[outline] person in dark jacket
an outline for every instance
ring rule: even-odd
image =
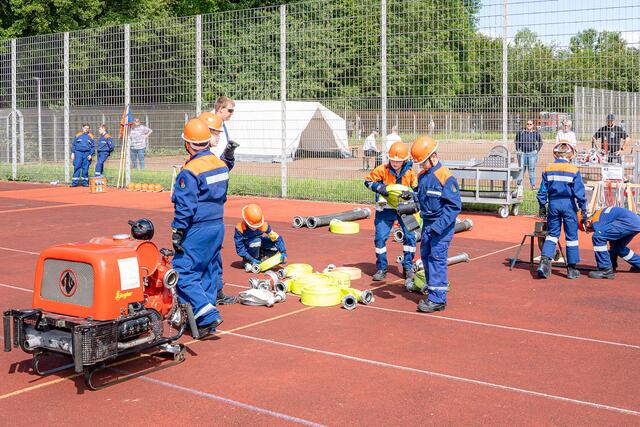
[[[520,164],[521,170],[517,180],[520,186],[524,177],[524,172],[528,169],[530,185],[534,190],[536,187],[536,177],[535,172],[538,159],[538,154],[542,146],[542,139],[532,120],[528,120],[525,129],[521,130],[516,134],[515,143],[519,165]]]

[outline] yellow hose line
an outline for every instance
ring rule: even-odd
[[[304,274],[309,274],[313,272],[312,266],[308,264],[298,263],[293,263],[295,264],[290,264],[286,266],[286,273],[287,277],[292,278]]]
[[[278,265],[279,265],[282,260],[282,257],[280,253],[276,253],[276,254],[268,258],[260,263],[260,271],[263,272],[272,268]]]
[[[334,219],[330,222],[329,227],[330,232],[337,234],[357,234],[359,231],[359,224],[355,222],[347,221],[343,221]]]

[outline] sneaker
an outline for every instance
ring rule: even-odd
[[[373,275],[372,280],[375,281],[382,281],[386,277],[387,271],[385,270],[379,270]]]
[[[575,279],[579,277],[580,277],[580,272],[574,267],[576,266],[569,266],[568,269],[567,274],[567,278],[570,279]]]
[[[237,296],[225,295],[222,290],[219,290],[217,294],[216,301],[216,305],[232,305],[236,303],[237,301]]]
[[[598,279],[613,279],[615,278],[615,274],[612,268],[608,268],[603,270],[598,270],[589,272],[588,276],[591,278]]]
[[[420,300],[417,307],[418,311],[426,313],[429,313],[439,311],[444,311],[446,306],[446,303],[436,303],[430,300],[426,299],[424,300]]]
[[[551,260],[547,257],[546,256],[541,258],[540,264],[538,269],[537,270],[537,274],[539,278],[543,278],[546,279],[550,276],[551,272]]]

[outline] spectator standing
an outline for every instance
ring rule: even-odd
[[[81,178],[83,187],[89,186],[88,179],[88,170],[91,163],[94,152],[95,144],[95,140],[94,136],[90,131],[90,126],[87,122],[82,125],[82,131],[77,133],[72,143],[72,149],[71,158],[74,168],[71,187],[78,187],[80,178]]]
[[[374,168],[379,166],[381,163],[381,158],[380,153],[376,145],[376,138],[378,134],[378,128],[372,129],[371,133],[366,137],[364,143],[363,148],[365,167],[367,171],[369,168],[369,158],[374,156],[375,160]]]
[[[600,148],[604,153],[606,161],[610,163],[621,163],[620,152],[624,151],[625,146],[630,139],[625,130],[615,124],[615,115],[611,114],[607,114],[607,124],[599,129],[592,137],[592,147],[594,147],[595,143],[599,138],[600,142]]]
[[[135,118],[132,126],[129,132],[130,144],[131,166],[136,169],[136,160],[138,161],[139,169],[144,170],[144,163],[145,153],[148,143],[148,139],[153,130],[141,123],[140,118]]]
[[[556,144],[563,142],[570,144],[574,149],[577,149],[577,140],[575,134],[572,130],[572,121],[567,119],[562,122],[562,126],[560,130],[558,130],[556,137]]]
[[[401,141],[401,138],[398,133],[398,126],[393,126],[392,129],[391,133],[386,136],[385,145],[384,150],[385,148],[385,153],[389,153],[390,147],[396,142]]]
[[[536,128],[535,128],[532,120],[528,120],[525,129],[521,130],[516,134],[515,143],[518,159],[521,169],[517,181],[520,186],[524,177],[525,170],[528,169],[530,185],[534,190],[536,187],[536,177],[535,172],[538,159],[538,154],[542,146],[542,139],[540,134]]]

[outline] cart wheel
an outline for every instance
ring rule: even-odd
[[[513,216],[517,216],[519,213],[519,206],[518,204],[514,204],[511,209],[511,213]]]
[[[509,215],[509,206],[507,205],[502,205],[498,210],[498,215],[502,218],[507,218]]]

